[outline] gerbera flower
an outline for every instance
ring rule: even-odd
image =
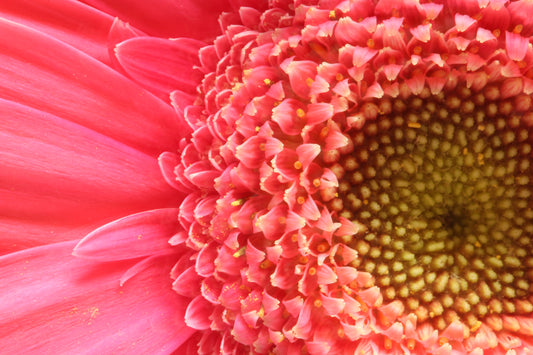
[[[453,1],[441,2],[348,0],[240,1],[209,3],[86,1],[89,5],[64,0],[51,7],[43,1],[2,6],[0,90],[2,141],[2,249],[1,338],[6,352],[127,353],[427,354],[520,354],[533,350],[533,256],[530,239],[533,233],[533,204],[530,178],[533,75],[533,9],[528,1]]]

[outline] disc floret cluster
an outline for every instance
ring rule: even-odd
[[[533,330],[531,288],[533,264],[530,239],[533,228],[530,181],[532,64],[532,50],[529,39],[533,31],[525,14],[533,14],[527,2],[474,4],[455,1],[441,4],[400,1],[279,1],[261,9],[247,7],[221,16],[222,35],[199,52],[204,76],[195,104],[183,108],[184,97],[173,98],[191,132],[181,143],[179,154],[165,153],[160,160],[166,178],[176,187],[189,194],[180,207],[179,221],[186,232],[177,235],[169,242],[185,250],[173,270],[175,292],[190,298],[185,320],[190,327],[201,330],[199,353],[239,351],[318,354],[390,351],[418,353],[491,350],[497,352],[530,347]]]

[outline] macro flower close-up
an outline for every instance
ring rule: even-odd
[[[99,0],[0,0],[0,279],[0,353],[11,354],[451,354],[533,354],[533,2],[529,0]]]

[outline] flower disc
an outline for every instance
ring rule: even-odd
[[[533,215],[530,185],[531,169],[530,165],[531,147],[529,130],[514,107],[531,99],[524,95],[512,99],[487,100],[485,93],[499,91],[496,86],[474,94],[468,87],[456,87],[453,91],[432,95],[427,92],[409,98],[382,102],[384,112],[358,129],[349,130],[354,147],[352,152],[341,155],[339,161],[330,166],[339,179],[339,197],[329,202],[331,210],[337,210],[339,215],[365,226],[358,235],[340,238],[360,253],[351,265],[374,275],[373,284],[379,286],[386,300],[401,299],[407,309],[415,313],[419,321],[428,320],[441,331],[454,320],[462,319],[475,331],[481,324],[480,320],[489,315],[529,314],[533,309],[530,299],[531,282],[533,275],[533,254],[530,237],[533,230]]]

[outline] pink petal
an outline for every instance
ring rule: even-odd
[[[476,20],[472,18],[467,15],[457,14],[455,14],[455,18],[456,28],[459,32],[465,32],[471,26],[477,22]]]
[[[185,188],[179,183],[178,183],[176,174],[174,172],[175,167],[180,163],[179,156],[173,153],[169,152],[163,152],[158,159],[158,163],[161,170],[163,177],[168,184],[179,191]]]
[[[196,272],[194,267],[190,267],[180,274],[173,284],[173,290],[179,294],[188,297],[193,298],[199,294],[200,294],[200,286],[202,279]]]
[[[306,117],[305,106],[299,101],[291,98],[283,101],[272,110],[272,120],[278,124],[283,132],[289,135],[297,135],[301,133],[306,124]]]
[[[253,136],[245,141],[244,143],[237,147],[236,157],[247,167],[252,169],[254,168],[258,168],[263,164],[265,160],[282,151],[283,149],[283,143],[274,138],[268,137]]]
[[[442,332],[442,336],[446,337],[447,339],[454,340],[462,341],[464,338],[464,333],[465,325],[459,321],[454,321]]]
[[[172,261],[162,258],[151,267],[135,276],[123,287],[119,287],[119,278],[131,263],[110,263],[100,264],[70,256],[74,242],[67,242],[27,250],[0,258],[0,278],[10,287],[2,287],[0,291],[0,340],[2,351],[10,354],[33,353],[170,353],[188,339],[194,332],[183,323],[186,301],[171,290],[169,276]]]
[[[341,298],[332,297],[328,297],[324,295],[321,296],[322,306],[323,306],[325,310],[327,315],[332,316],[336,315],[342,311],[345,307],[345,301]]]
[[[141,150],[156,155],[162,151],[176,148],[180,133],[173,108],[159,100],[97,60],[61,42],[30,29],[5,20],[0,20],[0,37],[4,38],[2,51],[0,55],[0,97],[33,107],[80,124]]]
[[[151,256],[141,260],[132,266],[121,276],[120,281],[120,286],[123,286],[126,282],[142,272],[149,269],[149,268],[157,265],[160,260],[161,255],[154,255],[156,256]]]
[[[163,37],[189,37],[204,40],[211,39],[218,34],[220,30],[217,20],[222,11],[229,10],[228,1],[222,0],[218,1],[172,0],[158,0],[156,4],[142,0],[132,0],[125,2],[121,0],[80,0],[83,2],[101,10],[113,16],[117,16],[138,28],[152,35]]]
[[[202,330],[209,329],[211,322],[209,318],[212,312],[213,306],[202,296],[198,296],[189,303],[186,311],[185,318],[186,324],[190,327],[195,329]]]
[[[110,30],[109,30],[107,47],[108,51],[108,56],[113,68],[119,71],[123,74],[126,74],[124,70],[120,64],[115,54],[115,47],[120,43],[129,39],[142,36],[148,36],[147,34],[135,28],[128,23],[123,21],[118,18],[115,18],[112,25]]]
[[[291,87],[295,94],[303,98],[308,97],[311,85],[315,78],[317,71],[317,63],[310,61],[293,61],[292,59],[288,59],[281,64],[281,68],[288,74]]]
[[[420,25],[410,30],[413,36],[418,40],[424,43],[427,43],[431,38],[431,25],[427,24],[428,25]]]
[[[507,32],[505,38],[506,49],[510,59],[515,61],[519,61],[523,60],[526,55],[528,48],[529,43],[529,39],[521,36],[518,34]]]
[[[143,212],[128,216],[105,225],[92,232],[80,241],[73,251],[74,255],[85,258],[103,261],[120,260],[130,259],[145,256],[169,253],[173,250],[167,242],[181,228],[178,222],[178,209],[167,208]]]
[[[308,126],[309,125],[315,125],[326,121],[332,117],[334,113],[333,105],[326,103],[318,103],[314,104],[308,104],[308,110],[306,116]]]
[[[104,223],[110,221],[105,219],[88,225],[76,225],[76,220],[54,220],[50,221],[28,220],[21,219],[16,216],[12,217],[0,217],[0,253],[2,255],[40,245],[54,243],[71,240],[78,240],[81,236],[85,235]]]
[[[476,40],[481,43],[483,43],[492,40],[496,40],[496,38],[492,32],[491,31],[480,27],[480,28],[477,29]]]
[[[400,342],[404,334],[402,323],[396,322],[394,324],[384,331],[383,332],[384,336],[385,335],[396,342]]]
[[[319,284],[331,284],[336,282],[337,280],[337,275],[328,265],[324,264],[323,265],[317,267],[317,279]]]
[[[107,14],[75,1],[61,0],[52,1],[44,0],[22,0],[18,1],[3,1],[0,12],[2,18],[27,26],[47,34],[74,47],[104,63],[109,64],[109,57],[107,51],[108,32],[114,19]],[[83,30],[80,30],[80,24],[83,24]]]
[[[247,345],[252,345],[255,340],[257,339],[258,335],[258,331],[247,324],[244,320],[241,314],[237,314],[234,324],[233,329],[231,333],[236,340],[241,343]]]
[[[357,278],[357,276],[358,272],[352,267],[341,266],[337,266],[336,268],[336,272],[339,279],[339,284],[344,285],[348,284]]]
[[[201,74],[192,68],[199,65],[198,56],[198,50],[206,44],[197,40],[182,38],[169,40],[149,37],[136,37],[120,43],[115,47],[115,54],[120,64],[128,75],[155,94],[168,100],[170,92],[177,88],[192,94],[196,92],[196,87],[201,80]]]
[[[97,220],[114,218],[149,208],[164,207],[177,197],[162,179],[154,158],[84,127],[43,112],[13,102],[0,99],[0,161],[3,167],[0,171],[0,215],[35,220],[48,220],[48,225],[56,222],[61,225],[92,224]]]
[[[378,51],[370,48],[358,46],[354,48],[353,57],[353,65],[356,67],[360,67],[362,66],[371,60],[378,52]]]

